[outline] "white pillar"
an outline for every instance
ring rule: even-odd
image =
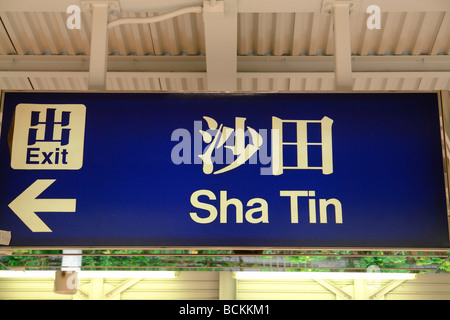
[[[219,300],[236,300],[236,279],[233,278],[233,272],[225,271],[219,271]]]

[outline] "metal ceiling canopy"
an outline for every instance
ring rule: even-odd
[[[333,26],[334,16],[322,11],[337,2],[356,7],[349,10],[350,37],[342,35],[344,39],[350,39],[350,59],[347,47],[345,55],[338,54],[340,63],[345,62],[347,84],[351,79],[354,90],[448,90],[450,86],[448,70],[450,47],[450,4],[447,0],[415,1],[362,0],[358,2],[318,0],[304,1],[280,0],[261,0],[215,1],[211,7],[210,2],[192,1],[129,0],[125,1],[106,1],[116,6],[109,9],[108,25],[114,26],[130,19],[152,19],[181,8],[208,6],[215,9],[231,10],[234,22],[227,21],[224,28],[210,28],[212,12],[191,13],[155,23],[117,25],[108,31],[106,89],[149,90],[147,89],[184,91],[225,90],[273,91],[336,90],[329,77],[334,68],[335,47]],[[66,26],[68,5],[99,4],[103,1],[49,0],[36,2],[28,0],[3,0],[0,5],[0,62],[0,89],[87,89],[86,66],[90,65],[91,35],[93,31],[92,14],[81,10],[81,29],[69,30]],[[365,26],[369,15],[366,10],[371,4],[381,7],[381,28],[370,30]],[[216,38],[227,39],[234,47],[227,46]],[[45,66],[50,66],[37,76],[34,71]],[[101,65],[92,62],[97,71]],[[221,77],[221,72],[225,72],[231,75]],[[164,58],[166,63],[159,64],[160,58]],[[343,46],[343,41],[337,41],[339,47]],[[65,64],[58,61],[73,61]],[[120,69],[121,74],[112,74]],[[140,85],[141,80],[149,83]]]

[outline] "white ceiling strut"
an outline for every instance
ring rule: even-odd
[[[207,87],[207,91],[237,91],[237,85],[237,0],[226,0],[213,3],[205,1],[203,7],[203,15],[205,34],[206,55]]]
[[[341,2],[335,1],[332,6],[333,10],[334,38],[335,75],[335,79],[336,89],[344,91],[352,90],[353,86],[352,74],[351,55],[350,26],[350,6],[348,2]]]
[[[108,18],[109,14],[108,3],[104,2],[105,3],[95,3],[91,6],[93,11],[92,22],[91,44],[89,74],[89,81],[88,86],[89,90],[105,90],[106,88],[107,55],[108,49]]]

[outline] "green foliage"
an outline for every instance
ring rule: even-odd
[[[60,265],[60,259],[57,258],[51,255],[54,254],[58,254],[62,252],[58,250],[45,251],[43,250],[17,250],[13,252],[19,255],[13,256],[0,256],[1,267],[2,266],[4,270],[7,267],[23,267],[27,268],[34,267],[40,267],[47,266]],[[29,256],[25,254],[35,254],[36,255],[45,254],[45,256]],[[24,254],[24,256],[22,256],[19,254]]]
[[[313,261],[322,261],[328,259],[327,257],[317,256],[305,256],[301,255],[303,256],[294,256],[286,257],[286,260],[295,263],[307,263]]]
[[[411,270],[427,272],[450,272],[450,259],[446,259],[441,253],[438,257],[419,252],[416,257],[404,252],[393,254],[385,253],[381,251],[366,252],[367,256],[356,255],[351,251],[299,251],[297,255],[280,257],[276,250],[265,250],[263,256],[259,256],[252,260],[237,259],[231,256],[234,251],[226,250],[200,250],[196,251],[176,250],[85,250],[83,254],[82,265],[83,269],[100,270],[110,270],[125,269],[130,270],[161,269],[200,270],[220,270],[233,268],[258,267],[267,268],[267,259],[282,259],[292,264],[298,263],[301,271],[327,271],[333,266],[332,270],[365,269],[376,266],[382,271],[394,269],[398,272]],[[17,267],[23,267],[34,270],[57,268],[61,266],[62,260],[62,250],[47,251],[39,250],[16,250],[12,256],[0,256],[0,265],[2,269]],[[291,266],[290,272],[296,268]]]
[[[450,272],[450,261],[448,260],[446,260],[441,266],[439,269],[440,272]]]

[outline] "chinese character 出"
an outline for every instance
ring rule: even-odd
[[[68,128],[61,129],[61,136],[59,140],[56,140],[54,137],[55,125],[59,125],[62,127],[66,127],[69,125],[70,113],[72,112],[66,111],[61,112],[61,121],[59,122],[55,121],[55,113],[56,109],[52,108],[48,108],[46,111],[46,119],[43,123],[39,121],[40,111],[31,111],[31,121],[30,123],[32,127],[36,127],[41,124],[45,125],[43,139],[37,139],[38,128],[30,128],[28,138],[28,145],[33,145],[37,142],[60,142],[61,147],[69,143],[69,137],[70,129]]]

